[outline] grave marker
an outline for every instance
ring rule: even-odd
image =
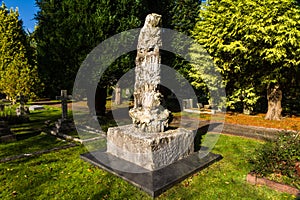
[[[62,120],[67,120],[68,108],[68,102],[67,102],[70,98],[72,96],[68,95],[67,94],[67,90],[61,90],[61,96],[57,96],[56,98],[57,100],[61,100],[62,116]]]

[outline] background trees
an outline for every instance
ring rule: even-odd
[[[138,1],[134,0],[120,0],[116,1],[104,0],[64,0],[60,1],[56,0],[37,0],[36,2],[41,11],[37,14],[38,25],[34,33],[37,44],[39,70],[42,79],[45,84],[45,96],[53,97],[59,94],[59,90],[64,89],[72,90],[76,74],[82,62],[91,51],[93,49],[104,40],[120,32],[135,28],[141,27],[147,14],[154,12],[162,14],[165,27],[170,27],[171,16],[169,11],[172,7],[174,1],[156,1],[142,0]],[[99,83],[98,92],[104,94],[107,87],[114,85],[122,75],[135,66],[134,62],[135,58],[135,53],[134,52],[124,55],[115,62],[106,70]],[[105,95],[100,95],[103,99],[99,101],[105,101]]]
[[[61,89],[72,89],[77,70],[90,51],[102,41],[116,34],[129,29],[141,27],[147,14],[154,12],[163,15],[163,27],[172,28],[189,35],[193,29],[192,35],[199,42],[205,46],[209,53],[213,57],[219,72],[222,74],[228,96],[229,106],[236,108],[242,104],[245,109],[252,110],[257,106],[260,97],[264,95],[269,104],[267,119],[279,119],[281,114],[281,100],[285,105],[292,105],[299,93],[299,82],[296,78],[299,73],[299,4],[292,0],[267,0],[259,3],[253,0],[239,1],[222,0],[218,1],[210,1],[210,5],[204,9],[200,7],[199,1],[189,0],[168,1],[132,0],[128,1],[86,0],[82,1],[76,0],[37,0],[40,11],[37,15],[38,25],[33,34],[27,37],[17,19],[17,12],[11,11],[1,12],[2,19],[0,23],[3,29],[14,29],[15,35],[8,31],[0,33],[4,39],[0,41],[2,54],[1,67],[9,70],[1,70],[1,89],[11,96],[14,96],[8,86],[17,91],[21,90],[25,93],[32,93],[33,85],[39,85],[37,75],[35,58],[37,54],[38,68],[42,80],[45,84],[45,96],[52,97],[58,95]],[[192,83],[195,87],[207,93],[207,89],[201,77],[204,72],[189,64],[181,58],[164,51],[162,63],[173,67],[183,73]],[[134,66],[135,53],[131,52],[115,61],[106,72],[99,83],[99,88],[104,88],[114,85],[121,76]],[[12,51],[21,53],[8,61]],[[5,82],[4,78],[10,78],[9,84]],[[6,36],[14,39],[7,41]],[[14,77],[23,77],[12,81]],[[30,79],[25,75],[30,73]],[[200,10],[200,17],[196,18]],[[177,48],[185,48],[183,45]],[[2,23],[7,19],[7,23]],[[28,84],[23,88],[19,88]]]
[[[38,92],[39,92],[40,84],[35,58],[34,50],[31,47],[29,41],[22,27],[22,22],[18,18],[18,11],[12,9],[8,10],[3,2],[0,8],[0,77],[0,92],[6,94],[11,100],[16,100],[17,95],[21,94],[31,97],[35,97]]]
[[[200,12],[199,20],[193,32],[193,36],[202,44],[204,44],[208,51],[214,58],[216,64],[223,76],[229,101],[232,106],[239,101],[243,102],[245,107],[252,110],[262,92],[266,93],[268,104],[268,112],[265,119],[279,119],[281,116],[281,108],[282,92],[284,95],[290,86],[296,83],[296,76],[299,66],[300,40],[300,11],[299,6],[294,0],[272,0],[260,1],[248,0],[244,1],[240,0],[236,1],[224,0],[220,1],[210,1],[210,5]]]

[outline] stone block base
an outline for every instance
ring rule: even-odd
[[[107,134],[107,153],[117,157],[133,163],[146,169],[152,171],[157,170],[161,168],[171,164],[181,159],[186,157],[190,154],[194,152],[194,135],[193,131],[188,130],[181,128],[174,130],[169,130],[165,132],[153,133],[149,133],[143,132],[131,125],[109,128]]]

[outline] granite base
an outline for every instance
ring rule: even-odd
[[[143,190],[151,196],[156,197],[179,182],[183,180],[189,176],[207,167],[217,161],[221,160],[222,156],[217,154],[209,153],[204,157],[201,156],[201,152],[195,152],[184,158],[160,169],[153,171],[146,170],[137,165],[127,161],[114,156],[110,154],[105,151],[97,151],[93,152],[87,153],[81,155],[81,158],[86,161],[117,176],[125,180]],[[116,169],[116,166],[122,166],[123,169],[130,169],[128,170],[120,170]],[[133,170],[135,170],[141,173],[134,173]]]

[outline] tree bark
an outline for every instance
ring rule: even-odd
[[[281,106],[282,96],[282,92],[279,85],[277,84],[271,84],[270,86],[269,84],[267,91],[268,109],[265,119],[270,120],[280,120],[281,118],[282,107]]]
[[[106,110],[106,103],[107,93],[107,89],[106,87],[102,87],[98,86],[95,94],[88,93],[87,96],[87,104],[89,108],[90,112],[91,115],[104,116],[105,116]],[[94,101],[91,100],[94,99]]]
[[[95,105],[96,115],[99,116],[105,116],[106,112],[106,104],[107,92],[107,88],[105,87],[97,87],[95,97]]]

